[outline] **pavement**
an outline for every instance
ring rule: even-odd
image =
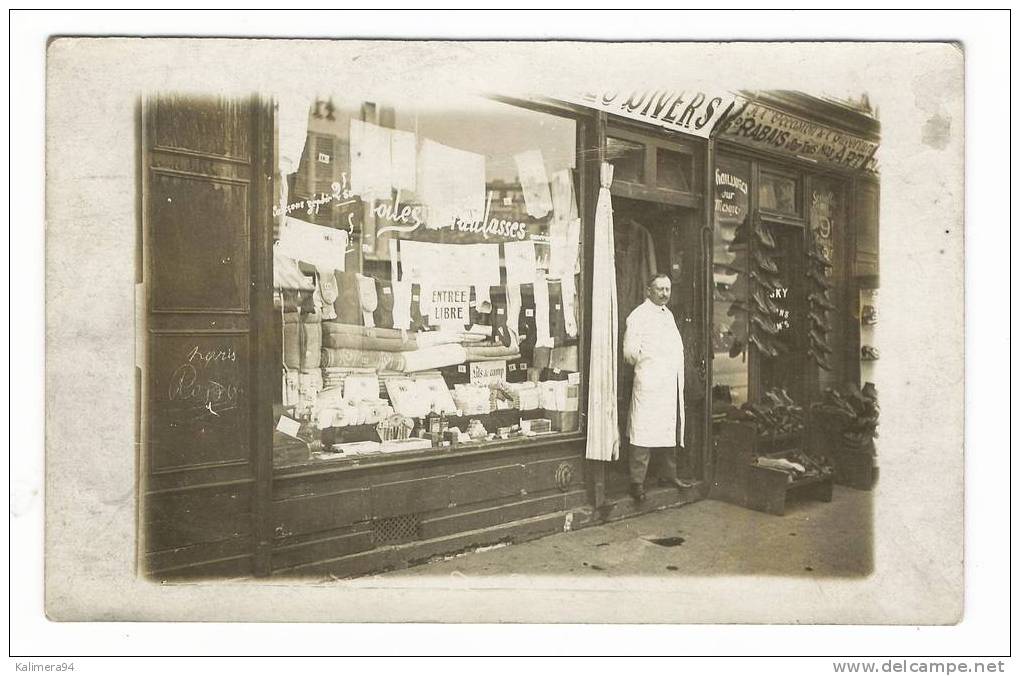
[[[636,575],[770,575],[816,577],[863,577],[873,569],[872,516],[872,493],[835,485],[831,503],[802,500],[789,502],[784,516],[761,513],[714,500],[706,500],[518,544],[511,544],[472,552],[381,575],[382,578],[418,576],[577,575],[631,576]]]

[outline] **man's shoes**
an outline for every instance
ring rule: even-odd
[[[643,502],[646,498],[645,490],[643,484],[632,483],[629,492],[632,498],[633,497],[635,501],[639,502]]]
[[[697,484],[694,480],[675,478],[668,479],[664,478],[659,480],[659,483],[663,485],[676,487],[679,490],[683,490],[692,488]]]

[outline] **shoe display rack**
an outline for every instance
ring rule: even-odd
[[[832,501],[833,476],[830,469],[807,455],[800,449],[801,434],[792,434],[761,437],[754,424],[729,420],[719,420],[715,425],[716,459],[709,497],[754,510],[783,516],[789,498],[794,495],[824,502]],[[805,471],[794,473],[761,464],[762,459],[785,461],[786,465],[797,464]]]

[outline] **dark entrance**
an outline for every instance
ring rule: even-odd
[[[685,394],[687,423],[685,448],[677,451],[677,468],[679,476],[693,476],[698,474],[702,432],[700,422],[703,400],[699,395],[699,368],[702,358],[698,312],[701,305],[699,298],[699,266],[700,239],[696,221],[696,211],[676,205],[644,200],[614,197],[614,229],[619,317],[619,337],[618,406],[621,437],[621,458],[609,466],[606,478],[607,495],[614,496],[625,494],[629,483],[628,413],[633,385],[633,368],[623,360],[622,346],[627,316],[645,300],[646,283],[651,276],[658,273],[668,274],[672,282],[672,295],[669,304],[684,341],[687,385]],[[649,486],[655,481],[658,459],[654,458],[648,474]]]

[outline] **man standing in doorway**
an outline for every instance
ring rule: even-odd
[[[630,441],[630,493],[638,502],[645,499],[644,483],[653,448],[661,462],[659,481],[683,489],[694,483],[677,478],[675,452],[678,444],[677,425],[679,415],[679,446],[683,446],[685,420],[684,409],[684,353],[683,342],[673,315],[667,307],[671,294],[671,280],[666,274],[657,274],[647,282],[645,301],[631,312],[626,321],[623,349],[624,361],[634,366],[634,382],[629,414],[628,434]]]

